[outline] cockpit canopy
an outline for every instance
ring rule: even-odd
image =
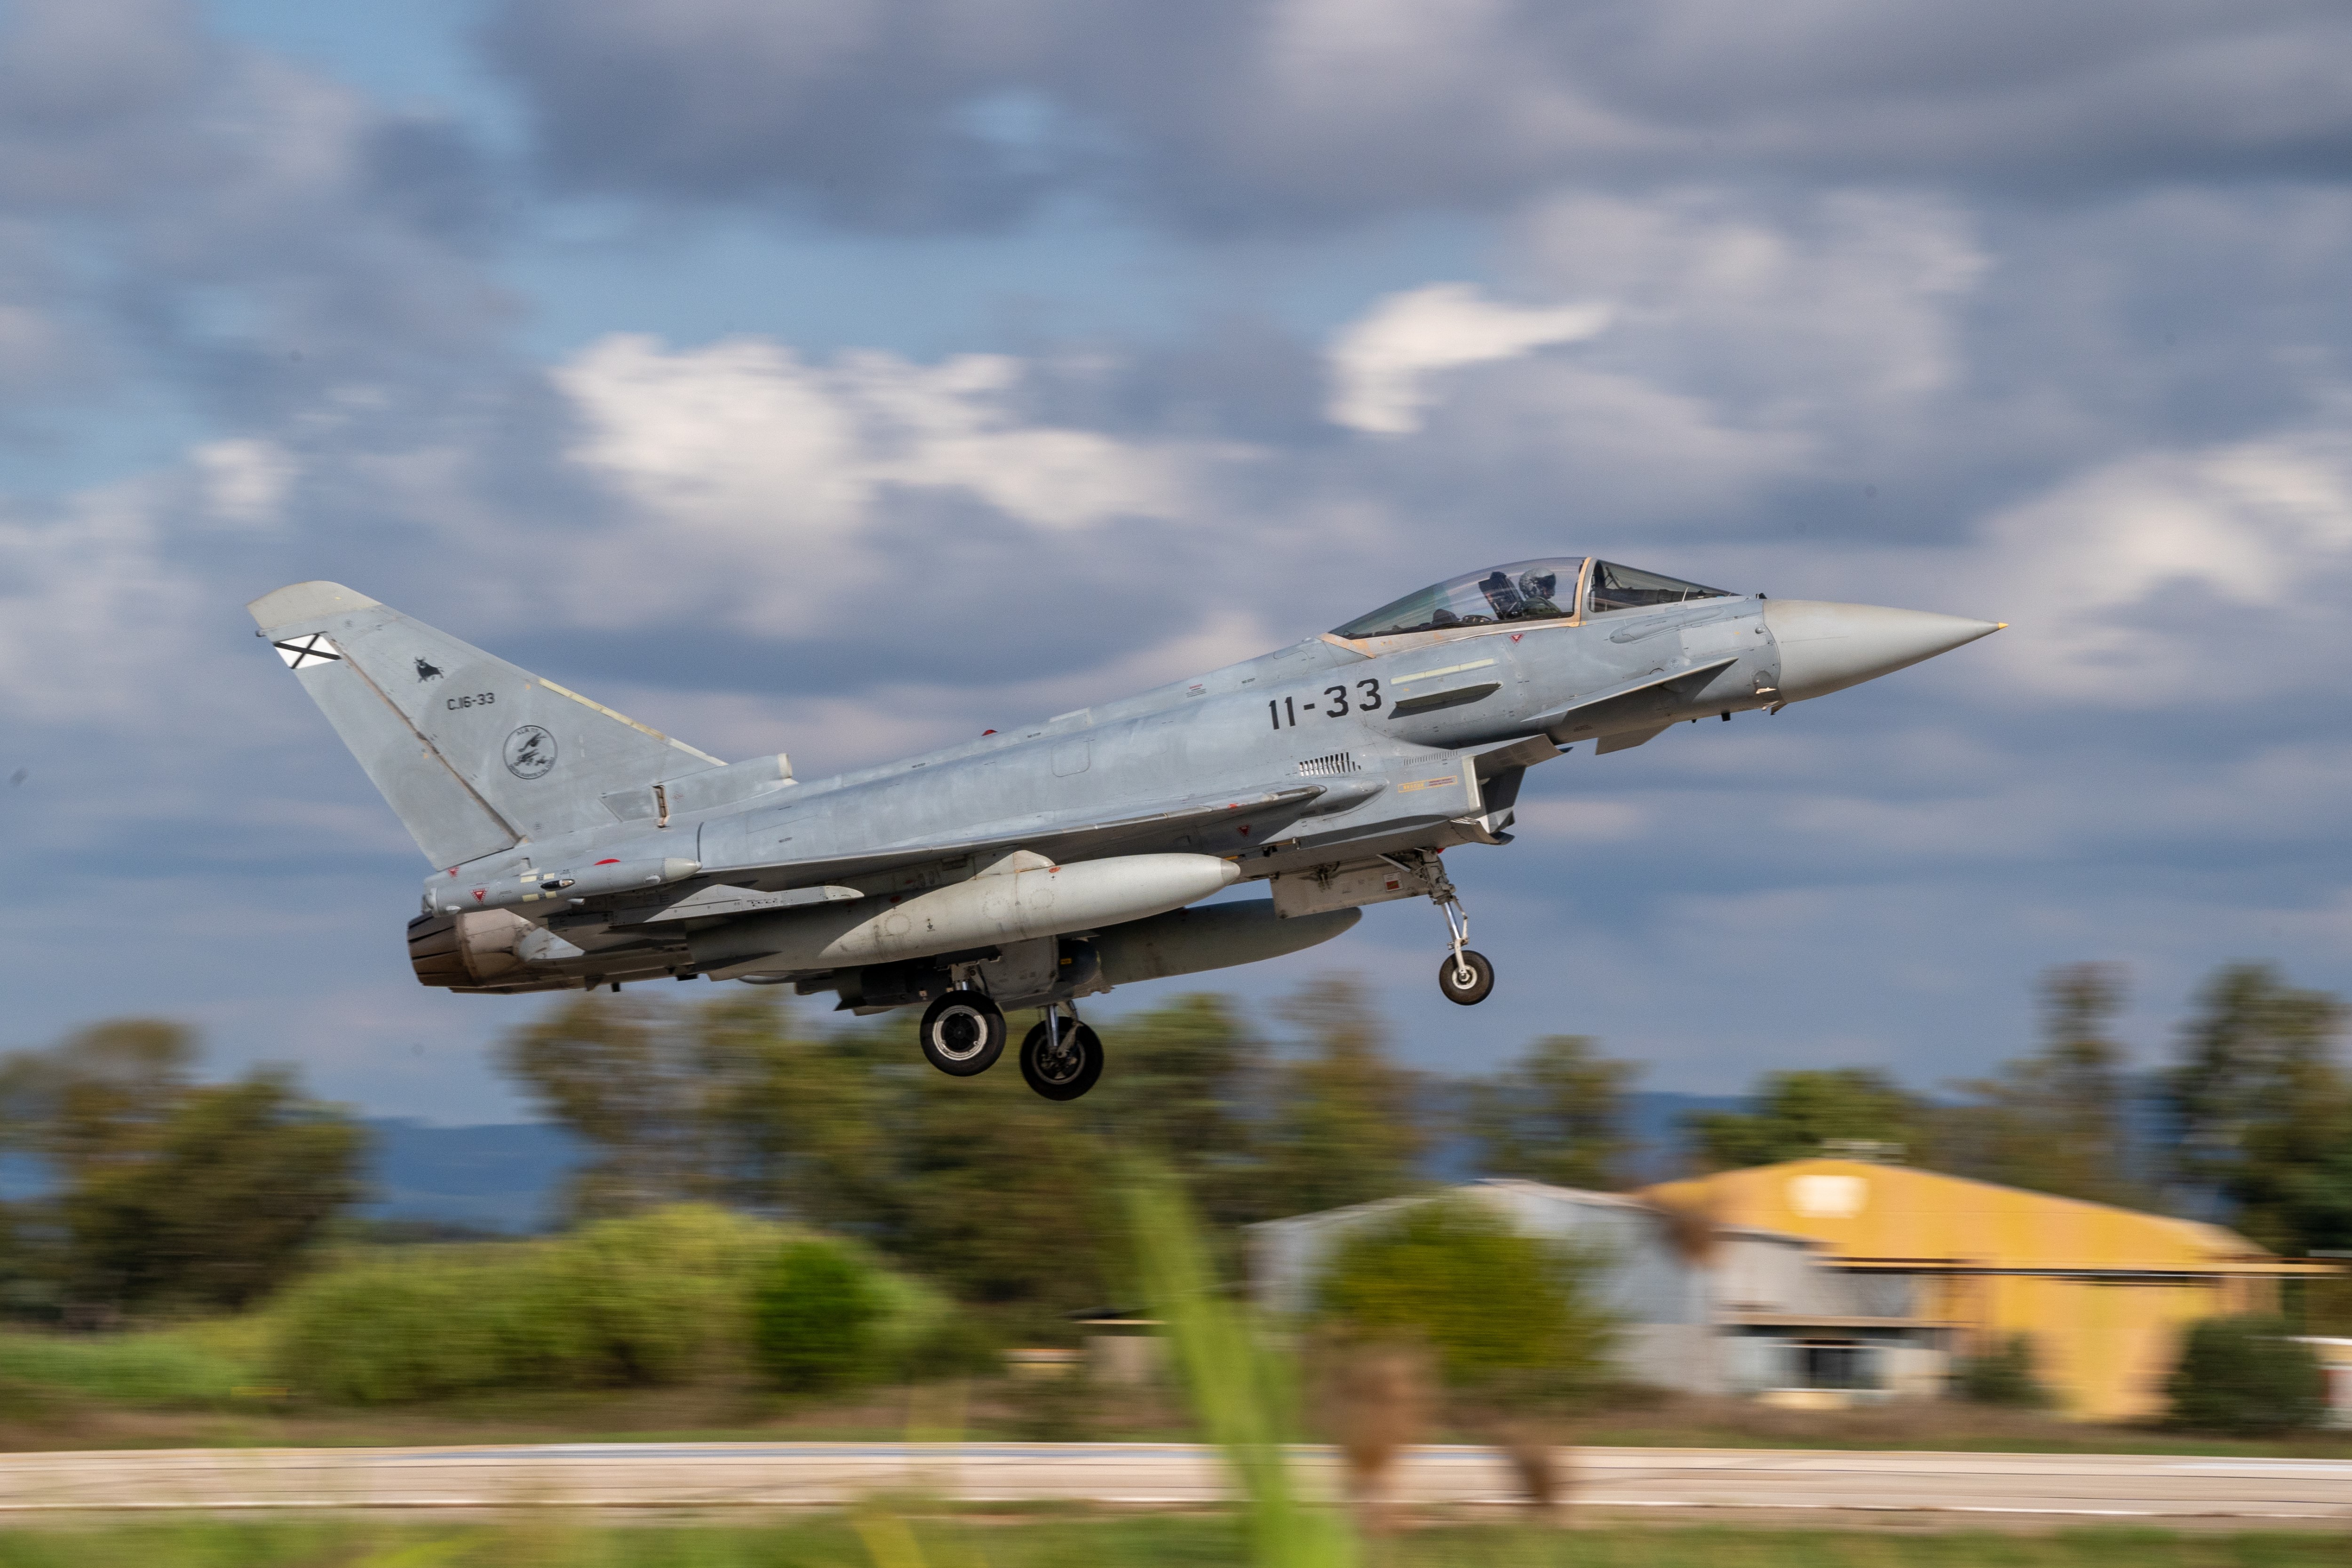
[[[1587,557],[1562,557],[1527,561],[1465,574],[1416,592],[1333,630],[1334,637],[1359,639],[1508,622],[1570,618],[1574,615],[1579,584],[1584,579]],[[1592,615],[1727,595],[1727,592],[1593,559],[1585,610]]]
[[[1706,586],[1595,559],[1592,564],[1591,583],[1588,592],[1588,614],[1597,614],[1638,607],[1649,607],[1709,597],[1732,596],[1729,591]]]

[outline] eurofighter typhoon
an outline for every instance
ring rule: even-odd
[[[1732,594],[1590,557],[1518,562],[1441,582],[1296,646],[1154,690],[906,760],[803,784],[781,753],[728,763],[331,582],[290,584],[247,606],[265,637],[316,701],[434,865],[408,943],[419,981],[465,994],[516,994],[698,976],[829,993],[856,1014],[920,1007],[919,1048],[941,1072],[968,1077],[990,1068],[1007,1045],[1006,1009],[1043,1009],[1018,1053],[1024,1079],[1048,1100],[1076,1100],[1099,1079],[1104,1047],[1075,1004],[1115,986],[1276,958],[1339,936],[1370,903],[1425,896],[1444,912],[1448,935],[1438,983],[1452,1002],[1478,1004],[1495,985],[1441,854],[1456,845],[1505,845],[1527,769],[1588,741],[1601,755],[1644,744],[1674,724],[1815,698],[1906,667],[2000,629],[1996,624],[1917,611]],[[1269,897],[1200,904],[1242,881],[1265,883]]]

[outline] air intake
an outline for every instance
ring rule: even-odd
[[[1303,761],[1297,764],[1297,772],[1302,776],[1318,776],[1351,773],[1361,771],[1349,753],[1341,752]]]

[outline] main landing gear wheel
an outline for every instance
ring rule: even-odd
[[[987,1070],[1001,1057],[1009,1031],[1002,1011],[985,993],[971,989],[947,992],[932,1002],[921,1020],[919,1037],[921,1049],[929,1064],[952,1077],[972,1077]]]
[[[1483,1001],[1491,994],[1495,984],[1495,972],[1491,962],[1475,951],[1465,949],[1457,955],[1449,952],[1442,961],[1439,982],[1442,992],[1448,1000],[1462,1005],[1472,1005]]]
[[[1057,1101],[1071,1101],[1086,1094],[1098,1081],[1104,1064],[1104,1050],[1097,1033],[1082,1023],[1050,1014],[1047,1020],[1035,1026],[1025,1037],[1019,1054],[1022,1074],[1031,1089],[1044,1098]]]

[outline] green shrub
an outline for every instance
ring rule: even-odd
[[[511,1244],[387,1248],[354,1253],[295,1286],[278,1308],[277,1365],[280,1377],[307,1396],[340,1403],[387,1405],[517,1387],[583,1387],[676,1383],[743,1364],[748,1293],[759,1260],[775,1250],[782,1227],[703,1205],[681,1205],[596,1224],[563,1238]]]
[[[89,1398],[155,1406],[213,1406],[253,1392],[267,1380],[253,1359],[228,1352],[191,1330],[174,1329],[126,1333],[76,1335],[0,1331],[0,1381],[30,1396],[52,1391]]]
[[[785,1227],[709,1205],[687,1204],[593,1224],[556,1243],[556,1269],[590,1346],[592,1382],[613,1384],[669,1384],[744,1366],[748,1345],[750,1297],[766,1262],[787,1234]]]
[[[1318,1310],[1326,1320],[1356,1334],[1418,1339],[1428,1345],[1448,1386],[1481,1396],[1562,1397],[1586,1391],[1603,1380],[1613,1325],[1593,1301],[1587,1282],[1592,1261],[1569,1247],[1520,1234],[1506,1219],[1475,1200],[1444,1197],[1409,1204],[1343,1238],[1318,1281]]]
[[[1978,1355],[1962,1359],[1953,1375],[1953,1390],[1959,1398],[1977,1404],[2025,1408],[2046,1408],[2054,1403],[2052,1395],[2039,1379],[2033,1342],[2030,1334],[2016,1333]]]
[[[295,1286],[280,1302],[276,1365],[282,1379],[306,1396],[337,1403],[381,1405],[439,1398],[505,1387],[570,1384],[588,1381],[594,1359],[576,1299],[566,1289],[545,1243],[509,1246],[398,1248],[352,1255]]]
[[[565,1237],[508,1244],[383,1247],[352,1252],[293,1287],[271,1312],[274,1375],[306,1397],[340,1404],[393,1405],[519,1388],[565,1389],[674,1384],[765,1369],[791,1386],[829,1386],[858,1377],[931,1373],[939,1342],[954,1336],[958,1309],[925,1287],[872,1266],[843,1244],[795,1239],[790,1228],[707,1205],[677,1205],[591,1225]],[[848,1328],[855,1348],[824,1363],[856,1366],[851,1373],[782,1372],[754,1352],[775,1265],[806,1249],[837,1258],[856,1278],[860,1310],[832,1314],[807,1337],[813,1347]]]
[[[777,1251],[762,1271],[754,1296],[753,1351],[761,1368],[777,1385],[792,1391],[816,1391],[838,1387],[871,1377],[877,1369],[877,1325],[884,1308],[868,1267],[841,1246],[817,1239],[792,1242]]]
[[[2244,1434],[2276,1432],[2316,1426],[2326,1408],[2325,1374],[2310,1347],[2292,1340],[2293,1329],[2281,1319],[2252,1314],[2205,1319],[2191,1325],[2184,1338],[2182,1353],[2167,1384],[2170,1424],[2197,1430]]]
[[[873,1359],[876,1376],[911,1384],[1002,1372],[1002,1343],[980,1314],[928,1284],[885,1268],[869,1266],[866,1278],[879,1308],[873,1328]]]

